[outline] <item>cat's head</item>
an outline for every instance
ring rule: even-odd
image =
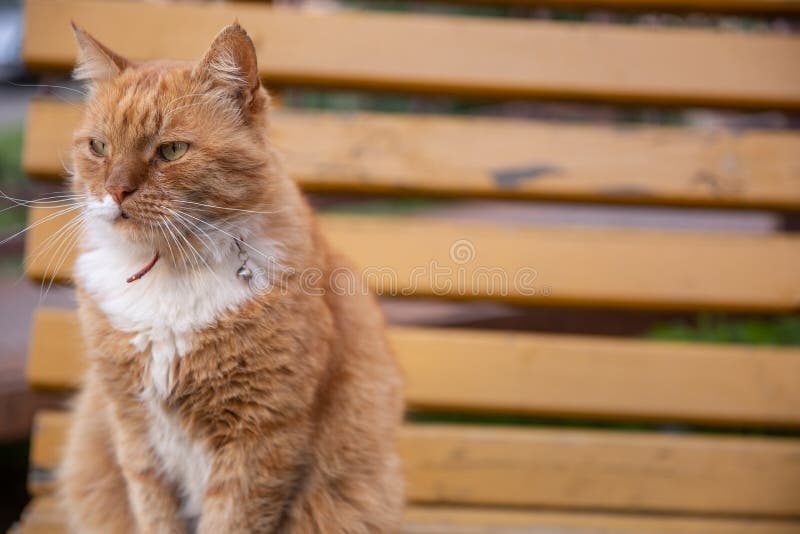
[[[199,227],[212,234],[215,226],[231,232],[237,216],[263,208],[269,192],[267,167],[270,163],[266,127],[269,99],[259,80],[254,44],[238,23],[222,30],[199,62],[161,61],[133,62],[114,52],[81,29],[74,25],[80,56],[74,77],[88,82],[89,91],[84,120],[74,135],[73,155],[74,169],[73,187],[76,193],[87,196],[87,224],[111,226],[118,238],[164,250],[171,233],[189,235]]]

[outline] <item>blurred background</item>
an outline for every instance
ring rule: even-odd
[[[455,302],[421,299],[383,300],[384,309],[391,324],[458,326],[560,333],[617,335],[629,337],[800,346],[800,315],[788,315],[639,311],[620,309],[561,309],[557,307],[523,307],[493,302]],[[800,219],[794,214],[749,209],[709,210],[703,208],[607,206],[561,202],[526,202],[421,198],[390,198],[377,195],[325,195],[312,195],[312,202],[322,211],[379,214],[421,214],[442,219],[598,227],[622,226],[763,234],[800,229]],[[24,372],[33,309],[42,303],[57,307],[73,307],[72,289],[56,285],[47,291],[22,276],[23,235],[11,238],[25,226],[26,214],[23,208],[4,209],[11,205],[0,203],[0,393],[0,530],[4,530],[18,515],[27,498],[24,490],[31,416],[38,407],[62,404],[63,395],[29,391]],[[745,111],[610,104],[527,99],[479,99],[315,89],[293,86],[280,88],[281,105],[300,108],[494,116],[618,125],[646,124],[711,128],[722,127],[737,131],[756,128],[783,130],[800,128],[800,113],[779,111]],[[720,28],[728,31],[794,34],[800,31],[800,21],[793,16],[701,13],[683,10],[676,12],[557,7],[517,6],[400,1],[299,1],[290,3],[300,9],[327,11],[352,9],[406,12],[446,13],[462,16],[610,23],[647,26]],[[26,111],[31,96],[48,94],[72,101],[71,87],[78,87],[63,76],[26,73],[20,56],[23,22],[21,3],[5,0],[0,1],[0,190],[16,198],[33,199],[60,189],[59,183],[31,180],[22,173],[20,159]]]

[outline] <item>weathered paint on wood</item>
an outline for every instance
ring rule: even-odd
[[[800,209],[800,134],[775,131],[731,132],[719,129],[596,126],[503,119],[363,113],[342,114],[280,110],[273,114],[271,137],[284,158],[288,172],[305,190],[512,198],[578,200],[594,202],[788,208]],[[81,118],[81,108],[75,104],[40,98],[30,105],[22,161],[27,174],[60,179],[69,164],[72,132]]]
[[[487,332],[453,329],[391,327],[388,335],[406,379],[406,400],[412,409],[480,413],[503,413],[618,420],[663,421],[729,425],[800,427],[800,353],[797,349],[629,340],[595,337]],[[78,320],[73,310],[40,308],[35,315],[27,371],[28,382],[35,388],[70,390],[79,385],[85,364]]]
[[[237,17],[251,34],[257,48],[261,73],[268,82],[345,86],[374,89],[455,93],[467,95],[575,98],[641,102],[681,103],[800,108],[800,72],[795,63],[800,54],[800,38],[794,36],[691,29],[640,27],[515,20],[497,20],[435,15],[342,12],[309,14],[295,9],[253,4],[151,3],[144,10],[139,2],[121,0],[110,3],[97,0],[27,0],[23,59],[29,67],[67,69],[73,65],[77,53],[69,22],[74,19],[116,51],[137,61],[167,56],[177,59],[198,59],[219,30]],[[178,40],[173,30],[177,20],[183,29]],[[112,23],[124,19],[125,25]]]
[[[491,508],[450,507],[413,505],[406,508],[402,534],[605,534],[612,532],[618,534],[796,534],[800,526],[798,522],[779,520],[744,520],[693,518],[588,512],[571,513],[534,510],[510,510]],[[67,534],[64,518],[64,512],[55,498],[49,495],[43,495],[34,498],[25,510],[19,530],[13,530],[14,534]]]
[[[605,534],[612,532],[618,534],[796,534],[800,526],[798,522],[782,520],[745,520],[693,518],[588,512],[571,513],[534,510],[513,510],[490,508],[450,507],[413,505],[407,507],[402,534]],[[14,534],[67,534],[63,512],[55,498],[49,495],[42,495],[34,498],[25,510],[19,530],[13,530]]]
[[[399,446],[408,484],[407,495],[411,503],[567,507],[613,510],[792,516],[800,514],[800,497],[796,490],[800,482],[800,440],[708,436],[704,437],[646,433],[532,428],[478,427],[457,425],[407,424],[400,433]],[[50,472],[57,463],[68,422],[63,413],[45,412],[37,415],[31,459],[32,468],[41,473]],[[47,491],[51,484],[33,484],[33,492]]]
[[[481,223],[453,222],[413,217],[325,215],[319,218],[331,245],[349,256],[363,282],[381,295],[430,296],[457,299],[490,299],[508,302],[542,305],[637,307],[657,309],[711,309],[789,312],[800,306],[800,280],[795,273],[800,260],[800,237],[785,233],[765,236],[681,231],[557,227],[539,228]],[[47,241],[62,228],[68,243],[71,214],[57,215],[55,210],[36,208],[29,211],[33,227],[26,238],[26,274],[34,279],[68,280],[74,257],[64,251],[75,251],[69,244],[49,247]],[[132,273],[120,273],[123,280]]]

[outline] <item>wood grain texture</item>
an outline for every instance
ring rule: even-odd
[[[800,54],[800,38],[792,36],[689,29],[637,27],[426,15],[344,12],[311,14],[285,8],[253,4],[227,4],[153,3],[144,8],[139,2],[86,0],[27,0],[23,59],[30,68],[70,69],[77,55],[69,24],[73,18],[115,50],[136,60],[167,56],[180,59],[199,58],[219,29],[237,17],[251,34],[259,54],[261,73],[269,83],[292,83],[477,95],[603,99],[619,101],[707,104],[800,108],[800,70],[794,67]],[[175,21],[181,21],[183,31],[178,39],[173,32]],[[125,26],[111,23],[125,19]]]
[[[530,510],[508,510],[492,508],[450,507],[412,505],[406,509],[402,534],[641,534],[796,534],[800,526],[799,522],[778,520],[751,520],[688,518],[666,516],[656,517],[632,514],[577,513]],[[19,528],[13,534],[67,534],[63,512],[55,498],[49,495],[41,495],[33,499],[24,512]]]
[[[719,129],[702,130],[683,128],[631,127],[623,128],[489,118],[466,118],[364,113],[348,114],[318,113],[278,110],[272,119],[272,140],[285,158],[288,173],[306,190],[572,200],[603,202],[684,204],[800,209],[800,134],[764,131],[730,132]],[[72,132],[81,118],[81,109],[74,104],[38,98],[29,107],[22,163],[27,174],[60,179],[69,160]]]
[[[729,425],[800,426],[800,350],[790,349],[628,340],[597,337],[499,333],[448,329],[391,327],[388,335],[406,379],[406,398],[411,409],[479,413],[503,413],[616,420],[663,421]],[[40,308],[35,315],[27,372],[31,387],[49,389],[73,389],[79,384],[85,363],[76,314],[72,310]]]
[[[76,312],[71,309],[47,308],[39,306],[35,311],[29,346],[26,371],[26,380],[33,388],[71,390],[79,386],[85,367],[85,355],[79,320]]]
[[[440,506],[425,506],[418,505],[407,508],[405,516],[404,534],[796,534],[800,529],[800,523],[794,521],[774,520],[690,518],[666,515],[652,516],[633,514],[615,514],[580,511],[576,513],[547,511]]]
[[[725,12],[768,13],[795,13],[800,12],[800,1],[796,0],[448,0],[454,3],[468,3],[492,5],[542,6],[547,5],[556,7],[583,8],[601,7],[605,8],[622,9],[647,10],[654,9]]]
[[[800,514],[800,495],[796,490],[800,482],[800,440],[775,438],[704,437],[646,433],[530,428],[476,427],[457,425],[407,424],[400,433],[399,447],[407,479],[407,495],[411,503],[567,507],[601,510],[679,512],[721,514],[732,513],[757,516],[790,516]],[[39,494],[53,488],[41,475],[52,471],[58,460],[68,421],[64,413],[43,411],[36,420],[30,466],[40,477],[32,479],[32,491]]]
[[[674,517],[666,516],[658,517],[630,514],[620,514],[552,512],[533,510],[512,510],[460,507],[435,507],[415,505],[407,507],[402,534],[605,534],[612,533],[619,534],[796,534],[800,524],[792,521],[770,520],[742,520]],[[15,534],[67,534],[63,512],[55,498],[49,495],[42,495],[34,498],[23,513],[22,522]]]
[[[797,309],[800,304],[800,280],[795,273],[800,260],[800,237],[788,233],[765,236],[654,230],[554,227],[542,228],[481,223],[453,222],[415,217],[325,215],[320,218],[323,229],[333,247],[351,258],[365,284],[380,294],[396,296],[429,296],[456,299],[486,299],[525,304],[579,306],[636,307],[655,309],[702,309],[786,312]],[[27,233],[25,273],[33,279],[69,279],[73,256],[51,252],[75,249],[48,247],[46,240],[69,224],[70,214],[55,215],[37,207],[29,211],[29,223],[36,225]],[[123,281],[131,273],[119,273]]]

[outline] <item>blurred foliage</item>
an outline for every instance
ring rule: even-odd
[[[17,186],[22,180],[21,158],[22,142],[22,129],[18,127],[4,130],[0,130],[0,186],[5,188]]]
[[[735,319],[709,314],[701,314],[693,325],[687,322],[672,322],[658,325],[651,330],[647,337],[664,340],[751,344],[762,345],[800,346],[800,316],[788,316],[772,318],[757,318]]]
[[[364,91],[331,89],[287,88],[281,94],[281,98],[288,107],[346,112],[369,111],[387,113],[416,113],[479,114],[488,107],[496,104],[496,102],[482,99],[463,99],[434,95],[419,95],[376,93]]]
[[[0,190],[9,193],[14,193],[24,185],[24,177],[21,166],[22,134],[22,129],[18,127],[0,131]],[[21,227],[25,222],[26,214],[24,209],[19,208],[5,209],[10,207],[10,202],[0,200],[0,238],[12,229]]]
[[[650,432],[661,432],[677,434],[718,434],[744,436],[771,436],[794,437],[800,436],[800,431],[793,429],[760,427],[712,426],[697,424],[690,424],[633,420],[625,421],[587,419],[580,417],[545,417],[529,415],[478,414],[473,413],[434,411],[420,411],[411,409],[406,414],[406,421],[423,424],[452,424],[514,426],[549,427],[581,429]]]
[[[580,8],[538,5],[461,4],[444,0],[435,1],[403,0],[340,0],[339,4],[350,9],[396,12],[409,12],[509,18],[524,18],[578,23],[587,22],[642,25],[712,28],[739,31],[769,31],[792,32],[800,31],[800,22],[797,16],[782,14],[733,14],[679,10],[667,11],[656,11],[644,9],[626,9]]]
[[[319,211],[330,213],[338,213],[386,216],[397,216],[412,215],[419,211],[437,204],[441,204],[442,201],[432,199],[416,197],[391,197],[389,198],[356,200],[321,208]]]
[[[283,105],[289,108],[313,110],[326,110],[344,113],[369,112],[431,114],[447,114],[467,116],[494,116],[521,119],[552,120],[563,122],[591,122],[605,124],[640,124],[681,125],[687,123],[686,110],[666,107],[648,107],[631,105],[619,106],[598,103],[562,102],[530,99],[508,100],[498,100],[423,94],[396,94],[351,90],[289,87],[282,90],[280,95]]]

